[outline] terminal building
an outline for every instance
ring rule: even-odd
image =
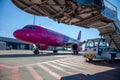
[[[0,50],[12,50],[10,49],[19,50],[29,50],[33,49],[33,45],[32,44],[28,44],[12,38],[2,37],[0,37]],[[50,47],[46,50],[54,50],[54,47]],[[59,50],[63,50],[63,48],[56,48]]]
[[[27,44],[18,40],[12,38],[0,37],[0,50],[8,50],[12,49],[21,50],[28,50],[32,49],[32,45],[31,44]]]

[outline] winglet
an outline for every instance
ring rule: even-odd
[[[77,40],[80,40],[81,38],[81,32],[80,30],[78,36]]]

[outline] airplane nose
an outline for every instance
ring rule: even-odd
[[[15,38],[19,38],[18,39],[22,37],[23,35],[22,36],[23,32],[20,30],[16,30],[13,34]]]
[[[30,34],[28,30],[20,29],[18,31],[17,29],[14,33],[13,31],[13,36],[17,39],[24,42],[32,43],[33,41],[33,39],[32,39]]]

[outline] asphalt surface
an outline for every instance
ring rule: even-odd
[[[114,62],[108,63],[107,61],[101,60],[95,60],[91,62],[86,62],[84,58],[80,55],[71,55],[70,53],[64,52],[54,55],[51,53],[43,53],[38,55],[34,55],[31,51],[9,50],[11,51],[0,51],[0,80],[120,80],[120,60],[118,59]]]

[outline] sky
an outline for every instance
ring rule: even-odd
[[[16,30],[22,28],[26,25],[31,24],[33,24],[33,20],[34,16],[21,10],[14,5],[11,1],[12,0],[0,0],[0,36],[5,37],[14,38],[13,33]],[[78,34],[81,29],[82,33],[81,40],[82,41],[89,39],[96,38],[100,38],[99,33],[100,32],[96,29],[91,28],[89,29],[84,28],[76,26],[63,24],[61,23],[59,24],[51,19],[47,18],[48,17],[36,16],[35,19],[35,23],[36,25],[40,25],[47,28],[66,35],[75,39],[77,39]],[[120,12],[120,0],[108,0],[111,2],[116,6],[117,6],[118,10],[118,17],[120,21],[120,14],[119,16]]]

